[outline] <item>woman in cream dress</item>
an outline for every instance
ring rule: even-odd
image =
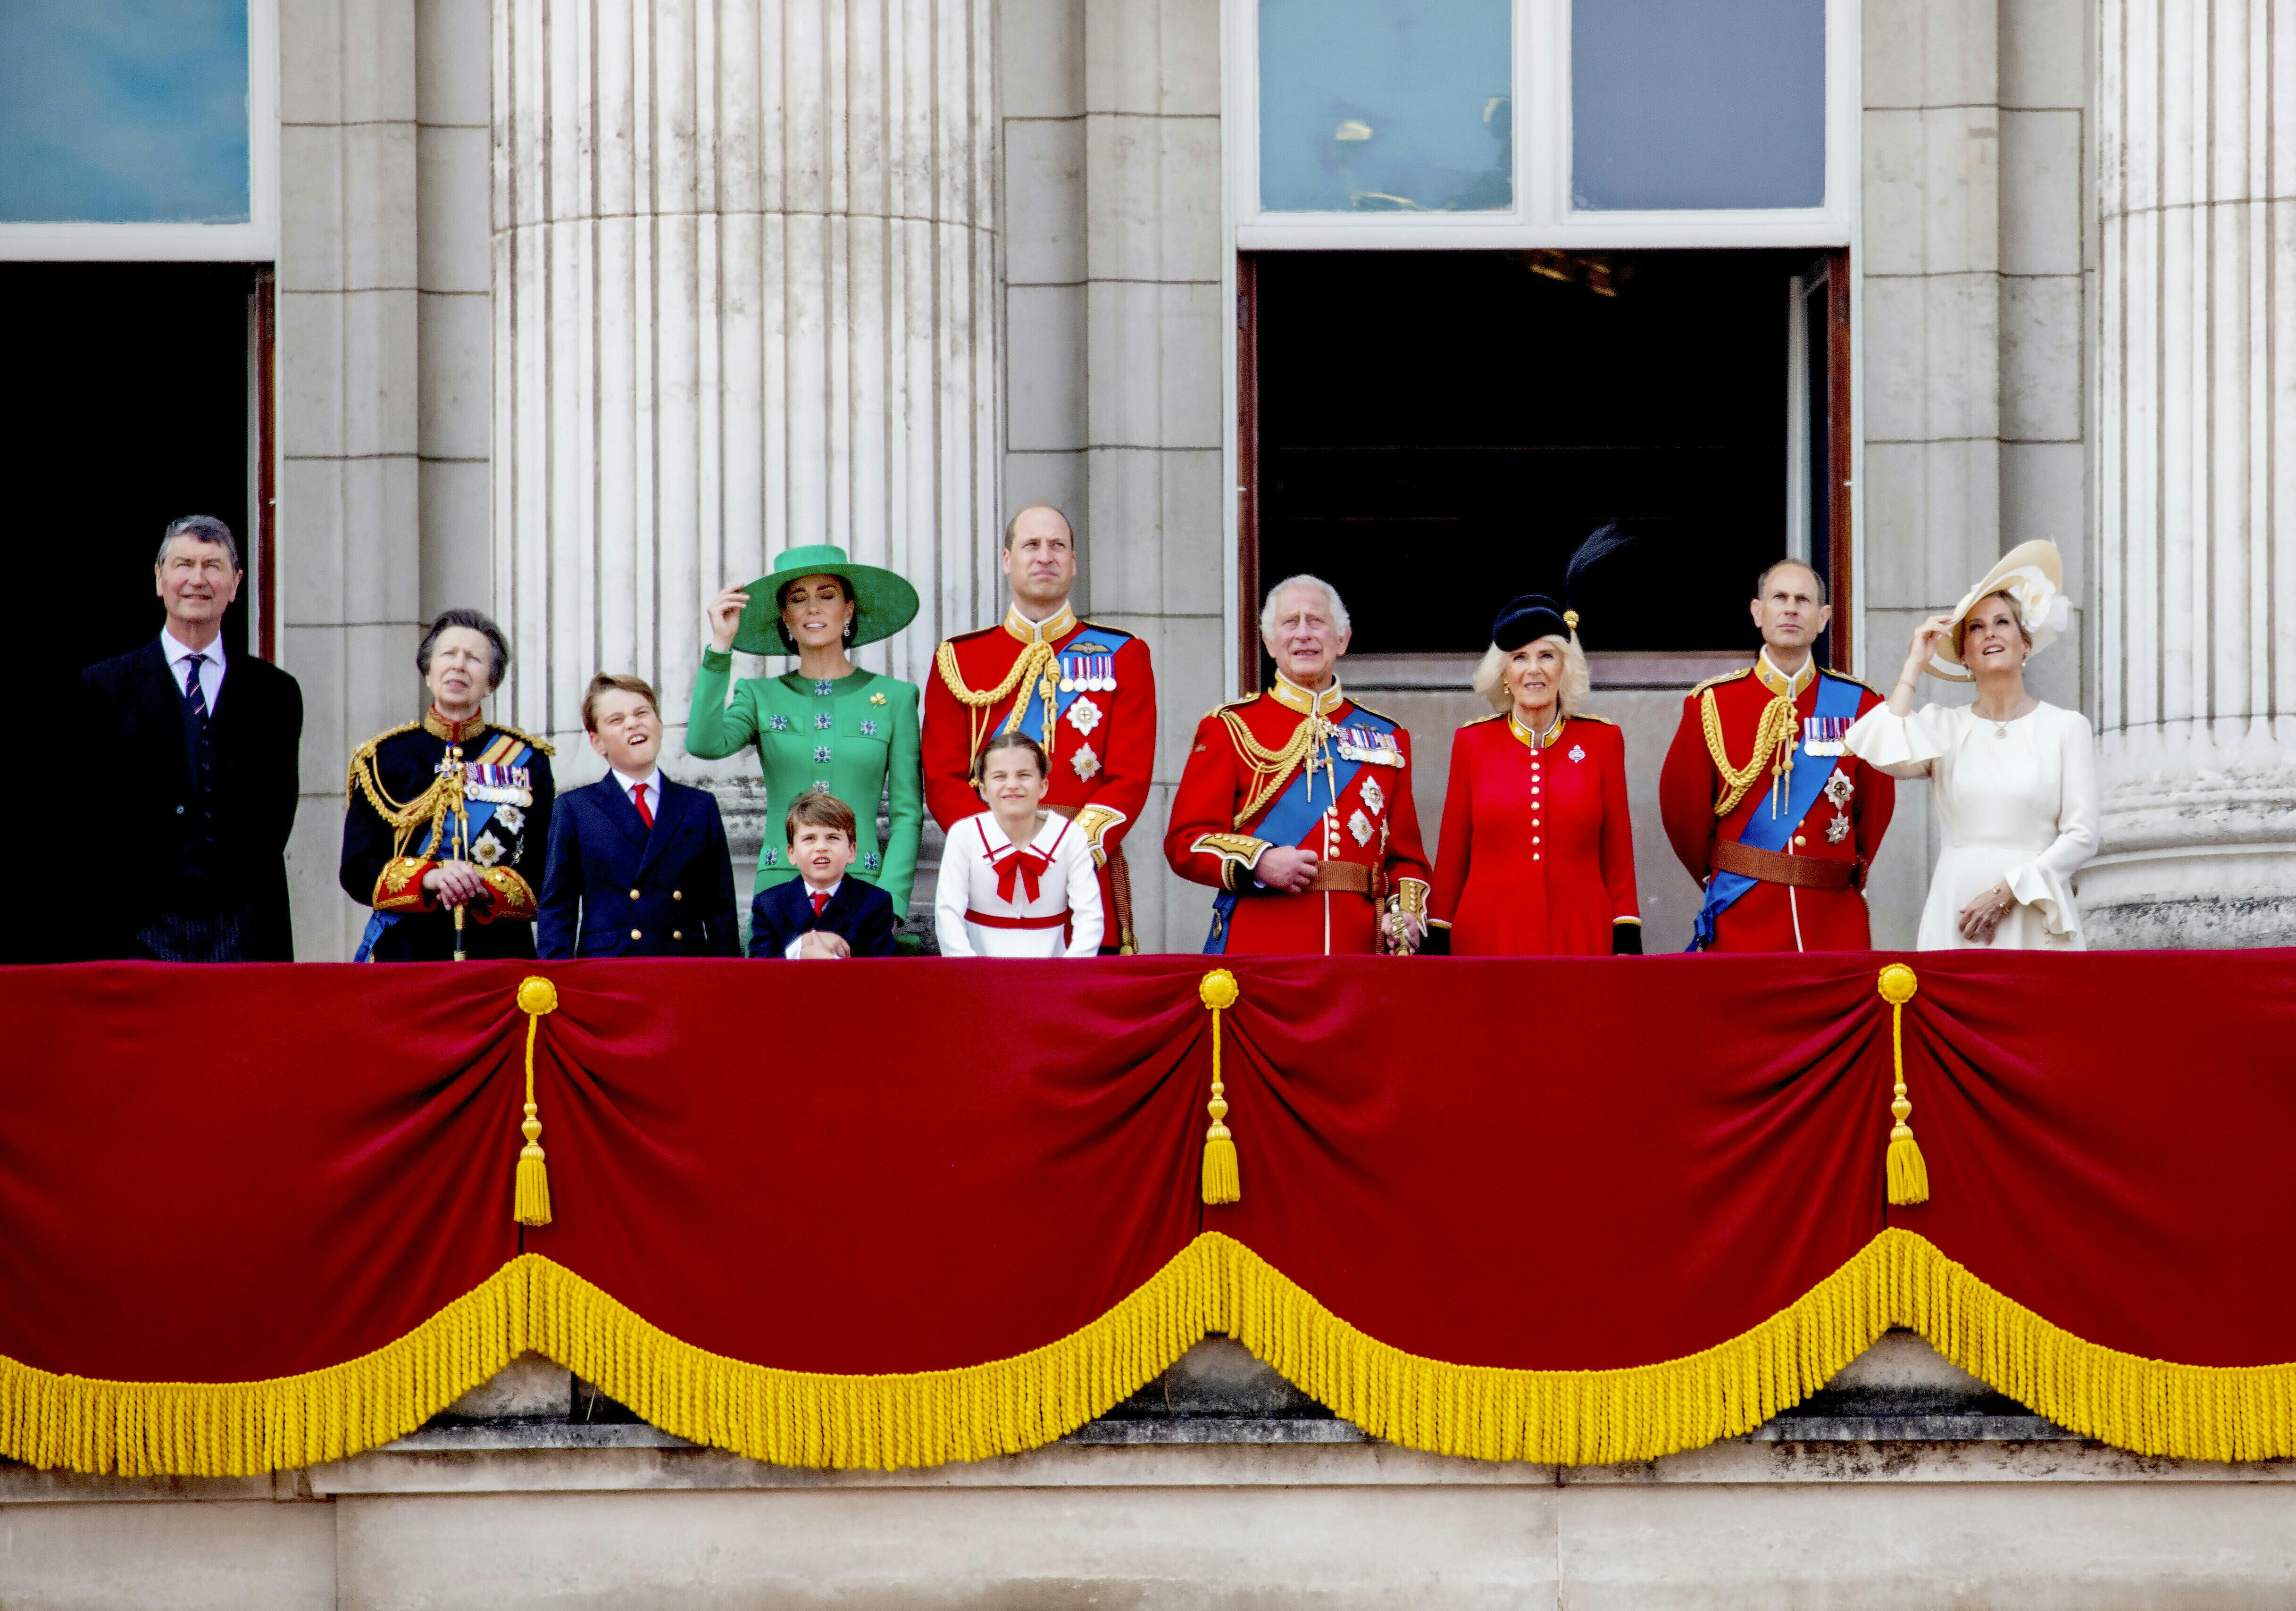
[[[1904,670],[1886,704],[1871,709],[1846,735],[1846,748],[1896,777],[1928,777],[1943,848],[1919,927],[1919,949],[2082,949],[2084,942],[2071,877],[2097,851],[2099,814],[2091,730],[2085,716],[2035,699],[2024,689],[2023,662],[2054,638],[2066,614],[2059,556],[2053,543],[2024,543],[2003,559],[1952,613],[1926,620],[1915,631]],[[1968,706],[1913,708],[1915,686],[1923,671],[1948,680],[1975,681],[1978,697]]]

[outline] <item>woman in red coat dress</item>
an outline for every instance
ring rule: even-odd
[[[1501,613],[1473,685],[1500,710],[1456,734],[1430,912],[1431,927],[1447,933],[1452,956],[1641,954],[1642,949],[1621,733],[1608,720],[1573,713],[1590,686],[1585,659],[1575,637],[1575,621],[1546,597],[1516,598]]]

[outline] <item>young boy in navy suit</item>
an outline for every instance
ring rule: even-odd
[[[800,793],[786,815],[785,828],[791,862],[801,875],[758,892],[753,900],[750,954],[752,958],[832,959],[851,957],[889,957],[896,954],[895,917],[890,896],[874,884],[844,875],[857,856],[857,818],[849,805],[823,790]]]
[[[708,790],[674,784],[658,768],[662,727],[652,687],[636,676],[602,672],[591,680],[582,709],[589,743],[611,769],[604,779],[560,794],[553,818],[537,928],[537,952],[541,958],[741,955],[730,852],[716,797]]]

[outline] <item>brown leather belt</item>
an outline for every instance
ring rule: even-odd
[[[1718,837],[1713,846],[1712,865],[1716,871],[1732,873],[1762,881],[1799,888],[1834,891],[1852,889],[1857,884],[1858,862],[1853,859],[1841,859],[1800,856],[1759,849]]]
[[[1352,862],[1326,859],[1320,860],[1308,892],[1341,892],[1365,894],[1376,901],[1385,898],[1386,880],[1383,870]]]

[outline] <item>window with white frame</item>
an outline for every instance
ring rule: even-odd
[[[1288,242],[1341,247],[1364,229],[1504,244],[1846,244],[1855,204],[1856,21],[1851,0],[1227,0],[1232,125],[1257,136],[1231,142],[1231,212],[1245,249]]]
[[[0,259],[266,260],[276,251],[276,0],[6,0],[0,4]]]

